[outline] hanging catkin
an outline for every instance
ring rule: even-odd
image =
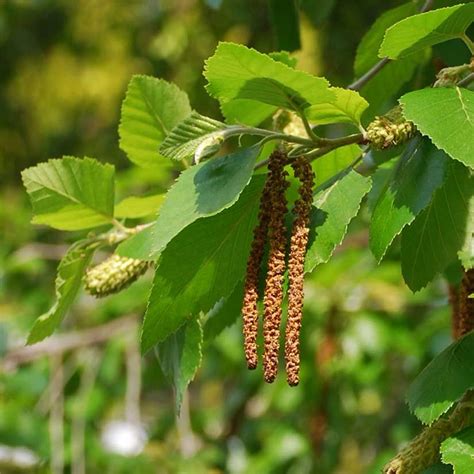
[[[309,232],[309,223],[312,200],[312,191],[314,180],[314,174],[310,164],[304,157],[299,157],[292,164],[295,175],[301,182],[299,190],[300,197],[295,203],[293,212],[295,216],[291,238],[288,268],[289,279],[288,300],[288,315],[285,338],[285,356],[288,385],[293,386],[299,384],[300,355],[299,350],[299,338],[301,326],[304,293],[303,289],[304,275],[304,264]]]
[[[470,269],[465,271],[461,284],[459,293],[458,308],[457,337],[461,337],[474,329],[474,298],[470,297],[474,292],[474,269]]]
[[[247,262],[247,266],[242,309],[245,358],[249,369],[256,369],[258,361],[257,346],[258,322],[258,291],[259,273],[263,257],[270,217],[270,193],[272,186],[272,176],[269,174],[261,196],[258,223],[254,230],[251,251]]]
[[[264,296],[264,326],[263,330],[264,336],[264,380],[270,383],[274,381],[278,370],[280,325],[282,312],[283,288],[283,280],[285,268],[286,231],[284,221],[287,209],[287,202],[285,196],[285,192],[288,186],[286,179],[287,174],[284,168],[286,160],[286,154],[279,152],[274,152],[271,157],[269,164],[271,186],[269,199],[271,207],[269,226],[269,247],[268,268]]]

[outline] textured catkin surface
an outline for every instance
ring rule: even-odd
[[[309,223],[312,200],[312,191],[314,180],[314,174],[310,164],[303,157],[299,157],[293,163],[295,175],[301,182],[299,190],[300,197],[295,203],[293,212],[295,216],[292,230],[288,268],[289,282],[288,297],[288,315],[285,338],[285,358],[288,384],[292,386],[299,384],[300,355],[299,346],[299,339],[302,320],[302,314],[304,294],[303,286],[304,280],[304,265],[309,233]]]
[[[273,152],[269,164],[271,185],[270,195],[271,211],[269,225],[269,246],[268,269],[266,280],[264,296],[264,326],[263,330],[264,338],[264,378],[266,382],[274,382],[278,369],[280,326],[282,310],[283,290],[283,280],[285,269],[286,230],[284,221],[287,208],[287,202],[285,196],[285,192],[288,186],[286,178],[287,174],[284,168],[286,154],[279,152]]]
[[[131,284],[135,281],[151,266],[152,262],[124,257],[114,254],[103,262],[95,266],[88,269],[84,277],[84,281],[85,289],[88,293],[97,297],[103,297],[113,293],[117,293]]]
[[[471,401],[469,396],[455,408],[449,417],[439,419],[430,426],[426,428],[415,438],[393,459],[386,465],[383,471],[384,474],[419,474],[439,460],[439,451],[441,443],[448,437],[464,428],[469,423],[469,414],[472,410],[470,405]]]
[[[465,272],[462,281],[459,293],[458,306],[458,315],[456,333],[457,338],[461,337],[474,329],[474,298],[470,298],[469,296],[474,293],[474,269],[470,269]]]
[[[258,223],[254,231],[253,240],[249,257],[247,262],[246,277],[244,287],[244,295],[242,309],[243,327],[245,358],[249,369],[256,369],[258,362],[257,342],[258,326],[258,288],[260,268],[262,263],[270,218],[270,197],[272,185],[271,175],[269,175],[261,196]]]
[[[400,144],[405,142],[412,137],[413,137],[416,132],[416,128],[413,123],[405,120],[402,114],[400,106],[396,106],[385,115],[377,117],[368,125],[366,135],[368,140],[375,149],[386,149]]]

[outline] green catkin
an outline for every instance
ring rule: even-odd
[[[368,126],[366,132],[366,138],[373,148],[381,150],[396,146],[405,142],[412,137],[413,137],[416,132],[416,127],[412,122],[405,120],[402,114],[401,107],[397,106],[392,109],[385,115],[376,117]]]
[[[383,474],[419,474],[432,465],[439,461],[439,451],[441,443],[450,436],[467,426],[472,410],[472,395],[468,394],[464,398],[456,407],[449,416],[438,419],[432,425],[427,427],[390,461],[384,468]]]
[[[119,292],[130,285],[146,272],[147,269],[151,266],[152,262],[124,257],[114,254],[103,262],[87,270],[83,279],[86,291],[90,294],[96,297],[102,297]]]

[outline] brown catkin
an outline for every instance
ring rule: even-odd
[[[299,384],[300,355],[299,348],[299,338],[301,326],[304,292],[303,288],[304,278],[304,265],[309,233],[309,224],[312,201],[312,191],[314,180],[314,173],[309,162],[303,157],[298,157],[292,164],[295,175],[301,182],[299,190],[300,198],[295,202],[294,211],[295,218],[292,231],[288,267],[289,282],[288,297],[288,315],[285,338],[285,356],[288,385],[293,386]]]
[[[456,333],[458,339],[474,329],[474,298],[470,297],[474,292],[474,269],[465,271],[461,284],[459,293],[458,308],[457,329]]]
[[[244,344],[245,356],[247,363],[248,369],[256,369],[258,362],[257,345],[258,323],[258,290],[259,276],[267,235],[270,216],[270,193],[272,186],[272,180],[269,174],[261,196],[258,223],[254,230],[253,236],[253,240],[249,257],[247,263],[246,277],[244,287],[244,295],[242,309]]]
[[[278,369],[280,326],[282,310],[283,290],[283,280],[285,269],[286,229],[284,221],[287,209],[287,202],[285,196],[285,192],[288,186],[286,179],[287,174],[284,168],[286,160],[286,154],[279,152],[273,152],[269,164],[269,170],[271,183],[270,196],[271,211],[269,225],[269,247],[268,268],[263,301],[264,305],[264,355],[263,359],[264,367],[264,380],[269,383],[274,382]]]

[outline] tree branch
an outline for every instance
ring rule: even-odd
[[[76,349],[105,342],[117,336],[135,331],[137,327],[137,318],[134,316],[126,316],[121,318],[96,327],[79,331],[74,331],[60,335],[53,336],[46,340],[30,346],[21,346],[9,350],[0,362],[0,368],[6,370],[12,370],[18,365],[28,363],[47,355],[51,356],[61,354]]]
[[[352,83],[347,86],[347,89],[358,91],[368,82],[380,72],[387,64],[391,62],[390,58],[385,57],[379,61],[363,75]],[[427,0],[421,8],[419,13],[424,13],[430,10],[433,6],[434,0]]]

